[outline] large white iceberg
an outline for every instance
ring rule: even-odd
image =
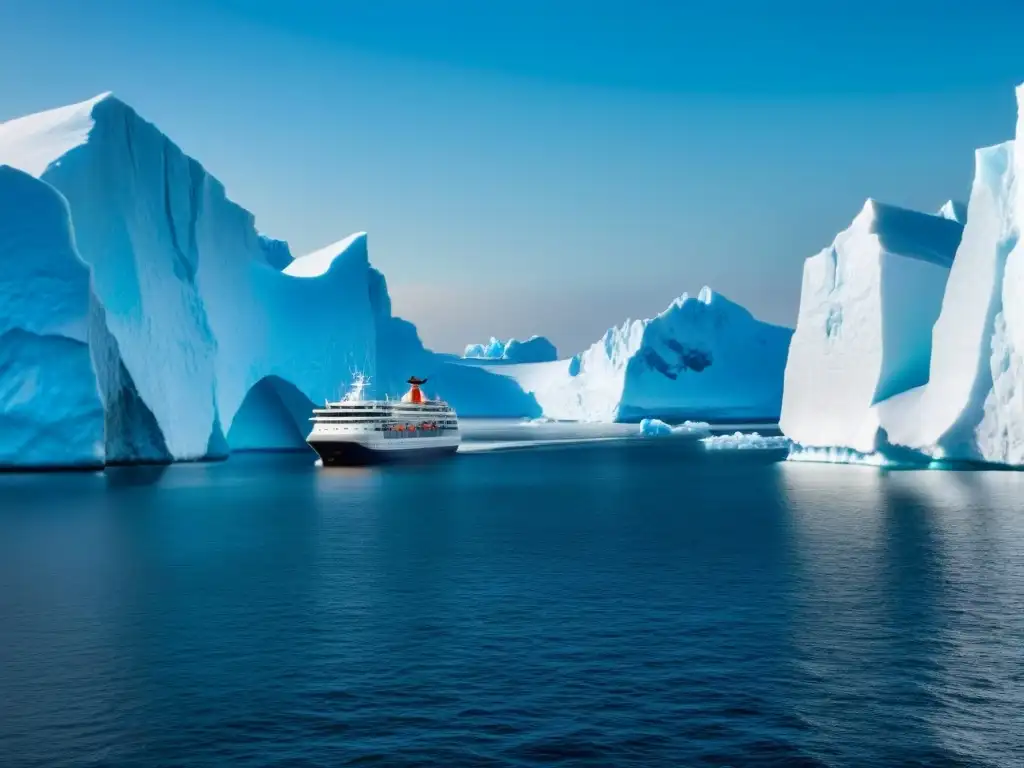
[[[976,173],[969,205],[968,222],[933,336],[933,352],[927,385],[883,404],[879,408],[889,442],[917,450],[934,458],[1024,465],[1024,248],[1019,242],[1024,203],[1017,184],[1024,171],[1013,141],[977,152]],[[1017,101],[1024,102],[1024,88],[1019,88]],[[1024,135],[1019,120],[1017,137]]]
[[[910,378],[899,387],[886,389],[867,404],[862,392],[827,377],[822,390],[832,389],[831,397],[813,399],[813,391],[832,364],[819,332],[817,351],[796,344],[802,333],[798,324],[787,380],[782,427],[788,436],[804,445],[927,462],[931,460],[985,462],[1016,466],[1024,466],[1024,246],[1020,242],[1020,228],[1024,215],[1024,199],[1020,187],[1024,162],[1015,146],[1024,135],[1024,86],[1017,89],[1018,117],[1016,140],[979,150],[964,231],[929,335],[896,356],[896,365],[919,372],[922,358],[929,363],[917,387]],[[907,286],[907,308],[900,312],[901,330],[917,325],[935,309],[934,293],[924,281]],[[853,355],[847,366],[848,371],[872,361],[863,355]],[[872,333],[870,323],[860,320],[853,330],[857,335]],[[890,288],[888,279],[881,282],[883,292]],[[810,303],[817,304],[813,289],[809,294]]]
[[[803,446],[840,446],[868,454],[876,449],[880,424],[875,404],[928,381],[932,328],[940,312],[943,295],[963,229],[955,220],[909,211],[869,200],[848,228],[839,234],[831,246],[805,261],[798,319],[787,361],[780,425],[786,435]]]
[[[376,338],[369,298],[365,237],[356,236],[292,263],[282,273],[269,262],[267,240],[257,234],[252,215],[227,199],[222,185],[155,128],[118,99],[104,95],[83,103],[0,124],[0,161],[34,175],[58,190],[69,203],[78,253],[91,268],[95,293],[107,314],[106,322],[140,398],[152,413],[173,459],[195,459],[227,453],[225,437],[247,393],[265,377],[284,377],[312,400],[338,394],[339,371],[373,368]]]
[[[757,322],[747,311],[706,289],[694,297],[683,296],[656,318],[622,324],[580,355],[562,361],[544,337],[501,343],[501,361],[469,360],[425,350],[413,324],[393,315],[385,278],[369,265],[366,233],[357,233],[296,259],[286,243],[257,231],[253,215],[230,200],[220,182],[126,104],[106,93],[88,101],[0,124],[0,164],[7,195],[0,216],[0,267],[6,294],[0,306],[0,323],[11,332],[2,343],[11,365],[0,371],[0,464],[43,466],[200,459],[225,456],[230,450],[302,447],[312,405],[341,395],[356,370],[370,375],[377,395],[397,392],[410,374],[428,377],[428,394],[444,396],[464,416],[542,417],[584,421],[638,420],[642,417],[771,420],[778,414],[789,330]]]
[[[648,417],[681,421],[686,419],[772,421],[778,417],[782,395],[783,374],[791,330],[757,321],[747,310],[705,287],[695,297],[684,294],[653,319],[629,321],[608,330],[602,339],[575,357],[547,363],[493,366],[487,370],[515,379],[523,390],[535,397],[545,417],[578,421],[636,421]]]
[[[6,192],[0,215],[1,277],[8,289],[0,308],[1,325],[33,335],[19,346],[17,333],[6,337],[6,352],[19,361],[3,375],[5,428],[0,443],[0,462],[20,465],[93,464],[114,461],[185,460],[224,456],[232,448],[278,448],[302,445],[311,405],[341,395],[356,370],[370,375],[380,393],[396,390],[410,374],[429,375],[455,405],[470,413],[489,402],[516,415],[539,416],[535,401],[505,379],[462,368],[424,349],[413,325],[393,316],[384,278],[369,265],[366,234],[359,233],[295,259],[286,244],[257,232],[252,214],[229,200],[222,185],[157,129],[116,98],[105,94],[88,101],[0,124],[0,157]],[[56,407],[49,395],[66,390]]]

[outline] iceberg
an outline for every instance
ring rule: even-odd
[[[1019,241],[1024,204],[1020,186],[1024,162],[1015,147],[1024,135],[1024,88],[1017,88],[1018,116],[1015,140],[976,151],[974,177],[962,235],[938,305],[933,282],[905,284],[886,274],[879,292],[895,291],[908,297],[893,326],[915,342],[900,349],[888,368],[914,372],[893,386],[883,387],[867,402],[866,389],[831,376],[839,356],[852,381],[858,382],[856,368],[876,365],[875,359],[860,352],[844,358],[824,339],[818,310],[818,332],[811,321],[804,337],[799,322],[787,371],[782,427],[785,433],[804,446],[838,453],[853,450],[858,457],[878,456],[903,463],[948,466],[960,462],[1024,466],[1024,245]],[[804,289],[809,307],[822,305],[820,281],[809,280],[806,267]],[[855,338],[879,334],[862,314],[850,330]],[[915,329],[938,309],[926,338]],[[805,297],[801,296],[801,317],[803,321]]]
[[[226,436],[247,394],[263,379],[276,376],[287,380],[314,402],[338,392],[340,370],[373,367],[375,338],[369,296],[365,236],[359,234],[277,269],[271,262],[283,250],[257,233],[252,215],[229,200],[222,185],[152,125],[110,94],[83,103],[0,124],[0,162],[21,169],[57,189],[69,205],[78,253],[91,269],[94,293],[106,312],[107,325],[140,399],[152,414],[172,459],[221,457],[229,451]]]
[[[568,421],[639,421],[645,417],[678,421],[690,419],[715,420],[776,421],[780,409],[784,371],[791,330],[756,320],[746,309],[705,287],[695,296],[681,295],[663,312],[652,319],[630,320],[607,331],[603,338],[575,357],[546,363],[484,366],[487,370],[514,379],[524,391],[535,397],[545,417]]]
[[[464,358],[473,358],[494,360],[504,358],[506,343],[492,336],[490,340],[487,344],[470,344],[466,346],[463,355]]]
[[[69,214],[63,198],[49,185],[10,167],[0,167],[0,305],[5,308],[0,317],[0,448],[0,465],[36,467],[53,464],[70,467],[102,466],[105,462],[105,413],[103,399],[93,367],[89,343],[93,304],[89,269],[76,253]]]
[[[85,102],[0,123],[0,166],[4,166],[0,234],[5,294],[0,309],[8,364],[2,372],[0,402],[8,427],[0,441],[0,462],[18,466],[99,465],[112,462],[192,460],[225,457],[232,448],[287,448],[303,446],[311,407],[344,392],[356,370],[371,376],[378,394],[397,390],[411,373],[431,376],[458,409],[463,402],[468,413],[488,402],[519,416],[540,416],[536,402],[506,379],[465,369],[424,348],[413,325],[393,315],[384,277],[370,266],[366,233],[358,233],[296,258],[287,244],[257,231],[253,215],[229,199],[222,184],[129,106],[107,93]]]
[[[678,425],[670,425],[660,419],[650,418],[641,419],[639,427],[641,436],[656,437],[690,435],[707,435],[712,425],[705,422],[686,421]]]
[[[932,343],[932,328],[939,315],[954,259],[964,228],[952,219],[919,213],[868,200],[849,227],[838,235],[831,246],[805,261],[798,319],[786,364],[780,426],[785,435],[804,447],[845,448],[867,455],[875,451],[884,440],[877,403],[924,384],[928,380]]]
[[[911,448],[937,459],[1024,466],[1024,360],[1024,318],[1021,305],[1024,298],[1024,249],[1019,244],[1020,223],[1024,215],[1024,201],[1017,190],[1021,163],[1013,141],[977,151],[975,175],[964,236],[933,333],[933,354],[927,384],[879,406],[890,443]],[[1018,103],[1024,103],[1024,86],[1018,89]],[[1018,138],[1024,133],[1018,121]]]
[[[77,252],[67,202],[52,186],[10,166],[0,166],[0,308],[0,467],[95,467],[128,460],[165,461],[169,457],[153,418],[139,398],[106,325],[106,315],[93,293],[90,270]]]
[[[471,344],[466,346],[463,357],[493,360],[505,360],[515,363],[529,363],[550,362],[559,359],[556,347],[545,337],[535,335],[524,341],[513,339],[504,342],[494,337],[486,344]]]

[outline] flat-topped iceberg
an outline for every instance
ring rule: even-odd
[[[782,427],[786,434],[807,448],[855,452],[860,456],[882,455],[896,461],[981,462],[1024,467],[1024,247],[1019,240],[1024,215],[1024,198],[1020,186],[1024,161],[1015,148],[1024,135],[1024,86],[1017,89],[1018,117],[1016,140],[977,151],[975,173],[962,236],[949,272],[932,258],[933,269],[919,266],[875,274],[875,257],[860,257],[838,282],[810,265],[806,268],[800,317],[787,369]],[[884,311],[886,293],[900,297],[892,312]],[[890,328],[906,342],[893,349]],[[832,333],[836,313],[841,314],[840,333]],[[952,227],[961,214],[946,219]]]
[[[838,234],[831,246],[805,260],[799,314],[786,366],[780,425],[785,434],[803,446],[841,446],[868,454],[876,449],[879,437],[877,403],[927,382],[934,324],[938,317],[950,271],[964,228],[954,220],[910,211],[868,200],[849,228]]]

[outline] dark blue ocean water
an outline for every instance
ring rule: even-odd
[[[317,470],[306,456],[238,456],[226,463],[112,470],[105,474],[0,476],[0,764],[12,766],[104,765],[779,766],[1024,766],[1024,473],[883,472],[869,468],[777,463],[778,454],[704,453],[684,441],[651,441],[468,455],[431,465],[358,470]]]

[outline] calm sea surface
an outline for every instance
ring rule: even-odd
[[[431,465],[352,470],[316,469],[307,455],[238,455],[226,463],[114,469],[104,474],[0,475],[0,763],[6,766],[440,765],[454,766],[1024,766],[1024,473],[884,472],[869,468],[779,463],[777,452],[703,452],[698,442],[653,440],[464,455]]]

